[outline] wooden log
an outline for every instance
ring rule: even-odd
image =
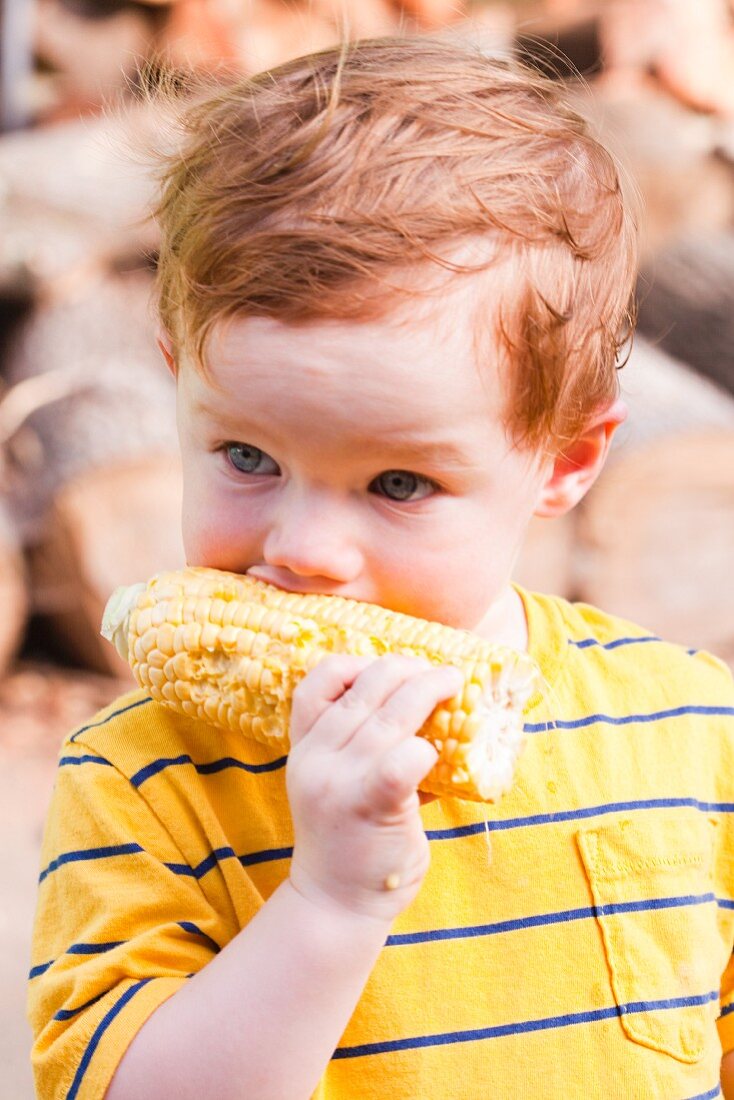
[[[628,419],[616,433],[608,467],[657,441],[666,441],[672,447],[680,435],[728,431],[734,434],[734,399],[685,365],[674,360],[639,336],[635,341],[628,363],[622,373],[622,392],[629,410]],[[584,543],[584,530],[577,531],[576,518],[596,496],[597,488],[593,486],[588,497],[572,514],[552,520],[538,518],[532,519],[514,574],[518,582],[529,588],[573,598],[580,593],[576,577],[589,568]],[[605,565],[601,560],[596,567],[603,570]]]
[[[628,419],[617,432],[607,466],[579,507],[574,564],[575,596],[617,612],[683,644],[708,645],[734,659],[734,643],[727,638],[724,606],[709,589],[710,584],[731,588],[725,574],[726,517],[734,506],[734,473],[726,441],[734,441],[734,397],[638,336],[620,381],[629,410]],[[713,557],[719,564],[711,572],[701,565]],[[719,513],[724,516],[722,530],[716,529]],[[681,538],[671,538],[672,530],[681,531]],[[699,534],[697,513],[702,512]]]
[[[28,605],[24,565],[16,536],[4,510],[0,508],[0,679],[4,676],[10,667],[19,649],[27,619]]]
[[[585,567],[577,574],[579,597],[638,623],[659,635],[688,647],[710,649],[734,665],[734,592],[731,549],[734,544],[734,431],[711,432],[665,437],[624,454],[609,467],[590,494],[580,515],[579,530],[584,552]]]
[[[94,468],[146,458],[151,452],[176,451],[175,386],[156,346],[150,301],[151,275],[138,271],[102,277],[85,287],[81,296],[46,304],[31,313],[18,328],[5,360],[6,378],[11,387],[2,403],[4,409],[23,407],[26,414],[4,430],[0,417],[0,435],[13,449],[18,439],[10,433],[21,428],[37,438],[36,454],[19,455],[9,470],[5,500],[25,543],[38,542],[53,498],[69,481]]]
[[[643,270],[639,296],[639,323],[641,331],[671,355],[684,361],[734,395],[734,231],[688,235],[661,252],[649,269]]]
[[[129,670],[99,632],[104,605],[116,586],[138,582],[157,572],[185,564],[180,529],[181,495],[181,474],[178,459],[171,454],[154,455],[145,460],[94,469],[70,481],[55,499],[43,539],[30,553],[30,571],[36,609],[47,618],[67,657],[93,671],[130,678]]]
[[[622,454],[666,437],[724,430],[734,431],[734,397],[712,381],[702,376],[688,365],[672,357],[638,334],[635,338],[628,362],[620,374],[621,391],[628,408],[628,418],[615,435],[610,459],[613,463]]]

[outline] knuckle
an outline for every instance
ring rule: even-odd
[[[352,688],[345,691],[338,700],[339,705],[346,710],[352,711],[364,708],[367,705],[357,689]]]
[[[391,733],[402,729],[401,717],[396,708],[385,707],[374,714],[374,724],[384,731]]]

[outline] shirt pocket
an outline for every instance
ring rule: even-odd
[[[719,1008],[719,938],[717,930],[717,905],[712,883],[713,825],[705,816],[693,810],[671,815],[652,815],[643,821],[621,819],[602,827],[579,831],[576,838],[591,890],[610,974],[613,993],[623,1028],[629,1039],[688,1063],[700,1061],[711,1041]]]

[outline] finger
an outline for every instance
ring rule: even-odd
[[[452,665],[412,670],[412,675],[399,684],[375,714],[356,731],[352,739],[353,747],[371,755],[386,751],[391,745],[420,730],[440,702],[451,697],[460,691],[464,681],[462,673]]]
[[[416,788],[438,760],[438,753],[430,742],[420,737],[412,736],[394,745],[383,755],[369,774],[365,782],[365,792],[369,807],[378,813],[391,814],[402,810],[410,798],[417,799]]]
[[[369,656],[339,655],[329,655],[304,677],[293,693],[290,724],[290,733],[291,743],[295,744],[305,736],[328,708],[350,688],[359,674],[371,664],[375,663],[376,658]]]
[[[373,662],[358,675],[351,686],[326,710],[312,728],[313,734],[318,736],[320,744],[333,750],[342,749],[350,742],[356,732],[370,721],[395,691],[418,671],[423,672],[431,667],[422,659],[391,654]]]

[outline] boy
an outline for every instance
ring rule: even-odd
[[[349,596],[459,627],[531,652],[546,684],[527,710],[528,741],[509,794],[495,807],[444,799],[421,804],[415,789],[436,753],[414,734],[437,703],[457,691],[456,673],[400,658],[327,658],[295,693],[288,762],[262,746],[173,715],[137,691],[112,704],[66,742],[45,836],[31,986],[35,1070],[41,1097],[245,1097],[251,1100],[326,1098],[698,1098],[718,1096],[722,1051],[734,1046],[734,865],[730,833],[734,800],[731,679],[716,659],[687,652],[589,607],[523,591],[509,580],[529,517],[561,515],[579,502],[599,472],[624,409],[616,394],[615,361],[634,279],[634,234],[613,163],[546,83],[515,67],[446,41],[385,39],[298,60],[255,80],[219,90],[193,108],[164,178],[160,272],[161,347],[177,382],[185,490],[183,525],[188,562],[254,575],[286,590]]]

